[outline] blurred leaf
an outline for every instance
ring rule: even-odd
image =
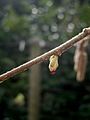
[[[87,26],[90,26],[90,5],[89,4],[85,4],[81,7],[80,7],[78,11],[79,11],[79,17],[81,21],[87,24]]]

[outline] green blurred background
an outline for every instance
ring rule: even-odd
[[[66,41],[80,32],[84,28],[90,26],[90,0],[0,0],[0,74],[1,74],[29,60],[57,46]],[[73,69],[74,64],[73,59],[75,49],[74,47],[69,50],[65,53],[59,59],[59,67],[55,75],[51,75],[48,68],[49,61],[46,61],[41,64],[36,65],[29,70],[20,74],[19,74],[0,84],[0,120],[59,120],[70,120],[74,119],[81,120],[90,120],[90,66],[90,54],[89,56],[90,50],[90,46],[87,47],[88,59],[88,65],[84,82],[79,82],[76,80],[75,73]]]

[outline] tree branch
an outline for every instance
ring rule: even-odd
[[[30,61],[23,64],[15,68],[14,68],[11,70],[1,75],[0,76],[0,82],[2,82],[11,77],[12,77],[17,74],[23,72],[28,69],[35,64],[40,63],[44,61],[49,59],[50,56],[54,54],[59,56],[70,48],[75,45],[75,43],[79,42],[81,40],[86,39],[86,37],[90,35],[90,27],[88,28],[83,29],[83,31],[77,35],[66,42],[55,48],[47,52],[42,55],[37,57],[32,60],[30,60]]]

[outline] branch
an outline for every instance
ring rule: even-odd
[[[75,45],[75,43],[79,42],[81,40],[85,39],[85,36],[86,38],[89,34],[90,36],[90,27],[88,28],[83,29],[83,31],[77,35],[66,42],[55,48],[47,52],[42,55],[37,57],[32,60],[30,60],[30,61],[23,64],[5,73],[1,75],[0,76],[0,83],[11,77],[12,77],[17,74],[25,71],[35,64],[40,63],[44,61],[49,59],[50,56],[54,54],[59,56],[70,48]]]

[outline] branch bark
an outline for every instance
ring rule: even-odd
[[[15,68],[14,68],[11,70],[1,75],[0,76],[0,83],[6,80],[6,79],[10,79],[8,78],[12,77],[17,74],[25,71],[35,64],[40,63],[44,61],[49,59],[50,56],[54,54],[59,56],[70,48],[76,44],[74,43],[80,42],[78,41],[82,40],[89,35],[90,35],[90,27],[83,29],[83,31],[77,35],[66,42],[55,48],[43,54],[42,55],[35,58],[34,59],[27,62]]]

